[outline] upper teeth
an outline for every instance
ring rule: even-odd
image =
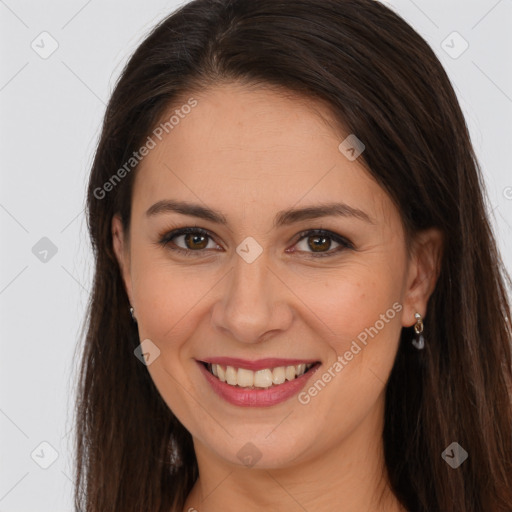
[[[281,384],[288,380],[290,381],[303,374],[315,364],[313,362],[308,364],[301,364],[293,366],[283,366],[270,369],[263,369],[255,371],[242,368],[235,368],[231,366],[222,366],[218,364],[208,364],[208,369],[223,382],[235,386],[265,388],[275,385]]]

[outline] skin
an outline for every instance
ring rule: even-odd
[[[325,105],[268,88],[227,84],[214,86],[194,96],[199,103],[142,161],[135,178],[129,239],[124,237],[119,217],[112,218],[113,242],[131,304],[134,308],[141,340],[150,339],[161,353],[147,368],[164,400],[193,437],[200,475],[185,504],[184,511],[256,511],[261,509],[353,512],[403,510],[389,489],[383,458],[382,440],[385,386],[395,358],[401,329],[415,324],[414,312],[427,315],[427,302],[438,276],[441,234],[433,229],[418,234],[408,254],[399,211],[358,160],[350,161],[337,148],[348,134],[338,128]],[[238,407],[225,402],[213,392],[195,362],[213,356],[233,356],[252,360],[267,357],[297,358],[321,361],[318,378],[348,349],[359,334],[377,322],[396,302],[403,307],[308,404],[301,404],[296,397],[270,407]],[[279,210],[341,201],[368,214],[373,224],[354,217],[324,217],[275,228],[272,221]],[[186,200],[221,211],[229,221],[227,226],[173,212],[147,217],[145,211],[162,199]],[[203,253],[187,256],[171,251],[172,244],[158,245],[159,236],[173,229],[196,226],[211,232],[211,238],[187,241],[183,235],[173,239],[175,245]],[[300,232],[312,229],[325,229],[348,239],[355,248],[343,248],[332,238],[317,251],[333,255],[321,258],[308,242],[318,240],[314,234],[298,240]],[[264,250],[250,265],[235,250],[246,237],[253,237]],[[246,467],[236,455],[250,441],[262,456],[254,467]]]

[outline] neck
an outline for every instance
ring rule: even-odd
[[[200,475],[186,501],[183,511],[214,512],[221,510],[225,512],[255,512],[265,508],[273,510],[306,510],[310,512],[362,512],[378,510],[382,512],[401,512],[405,511],[391,491],[385,466],[382,440],[383,408],[382,403],[354,429],[352,433],[340,441],[333,439],[330,449],[311,457],[301,456],[302,462],[268,469],[248,468],[234,465],[220,458],[194,438],[194,442]]]

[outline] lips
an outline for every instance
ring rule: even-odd
[[[305,385],[313,373],[317,371],[321,363],[314,360],[284,359],[270,358],[254,361],[232,358],[219,358],[197,361],[201,371],[212,388],[221,398],[232,404],[240,406],[269,406],[277,404],[298,393]]]

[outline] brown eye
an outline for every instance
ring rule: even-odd
[[[308,246],[314,251],[318,251],[322,252],[323,250],[327,250],[330,248],[331,244],[329,237],[323,236],[315,235],[307,238],[308,242]]]
[[[210,234],[205,230],[198,228],[183,228],[171,232],[164,235],[159,241],[160,244],[165,247],[170,243],[175,247],[168,247],[171,250],[188,254],[201,255],[208,247],[208,243],[213,240]],[[217,248],[217,243],[213,245]],[[179,240],[183,238],[183,242]]]
[[[183,235],[185,243],[187,249],[198,250],[206,248],[208,244],[207,236],[200,234],[193,234],[190,233]]]
[[[353,244],[341,236],[331,232],[323,230],[312,230],[301,233],[299,241],[296,245],[302,244],[302,248],[299,248],[299,252],[309,253],[310,256],[316,257],[331,256],[345,249],[352,249],[354,248]],[[339,245],[332,250],[328,250],[332,247],[333,242]]]

